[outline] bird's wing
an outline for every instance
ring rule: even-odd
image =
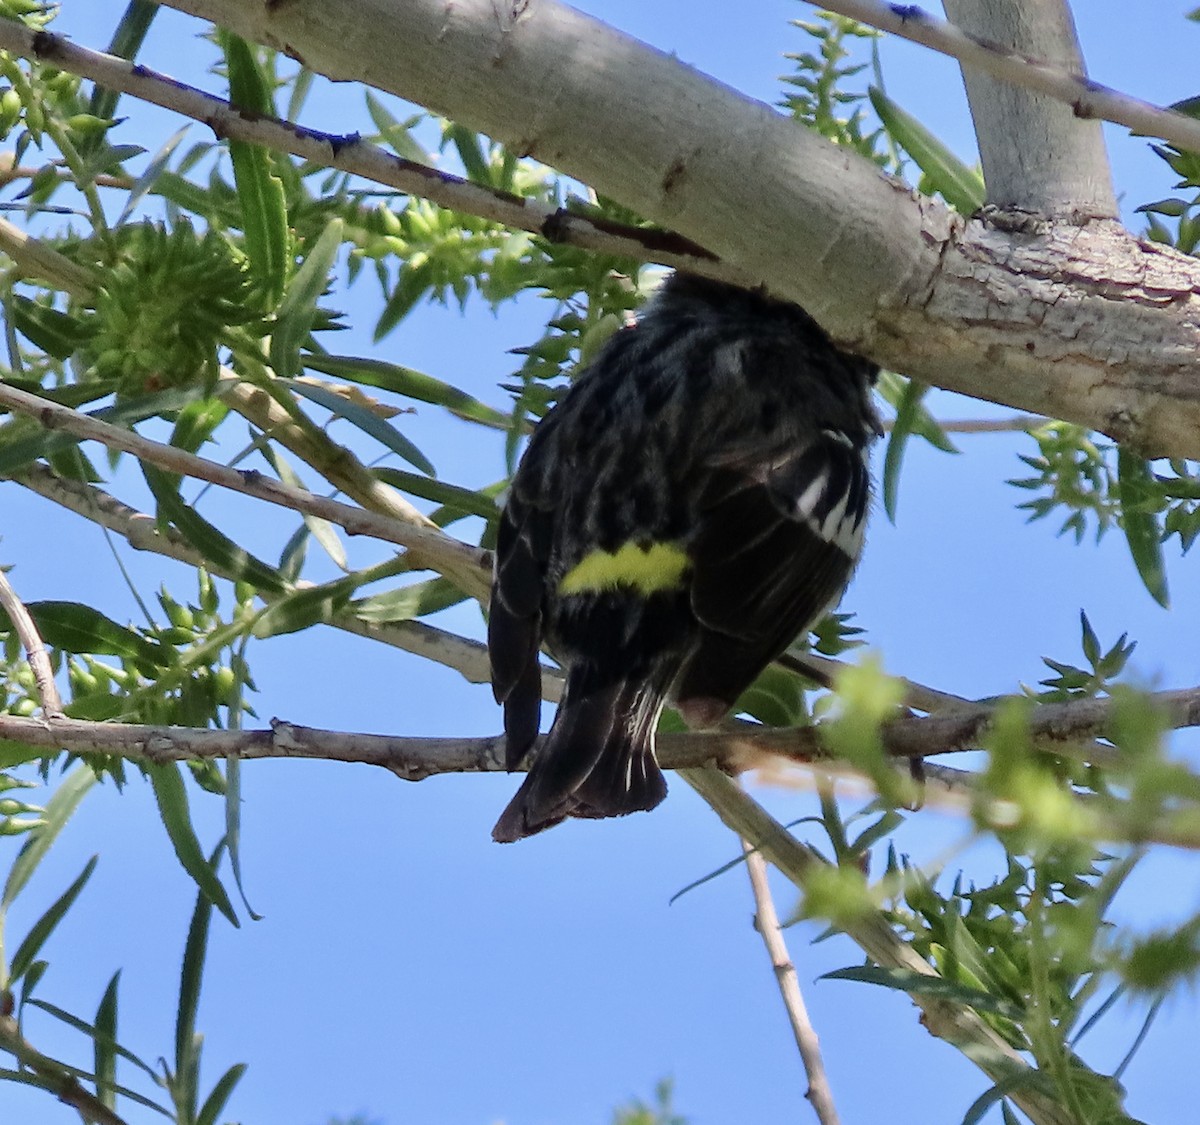
[[[722,456],[702,485],[696,533],[687,546],[692,560],[691,605],[700,626],[700,640],[682,670],[673,694],[680,702],[718,700],[728,706],[796,635],[813,624],[840,595],[860,550],[869,500],[869,474],[863,446],[837,430],[820,430],[809,442],[766,460],[755,461],[732,454]]]

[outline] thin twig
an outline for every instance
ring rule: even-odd
[[[761,936],[771,961],[781,995],[809,1083],[805,1096],[811,1103],[819,1121],[824,1125],[838,1125],[839,1119],[824,1066],[817,1034],[810,1021],[794,964],[790,957],[770,891],[766,861],[756,848],[743,839],[741,843],[746,856],[746,866],[755,902],[755,927]]]
[[[4,572],[0,568],[0,606],[7,614],[25,651],[27,660],[33,672],[44,714],[48,716],[61,717],[64,711],[49,657],[37,627],[27,609],[9,582]]]
[[[9,479],[126,539],[134,549],[159,554],[207,571],[214,576],[232,579],[238,576],[203,555],[171,527],[160,529],[153,517],[130,506],[92,484],[64,478],[45,465],[36,462],[12,472]],[[376,622],[357,617],[353,605],[335,614],[328,622],[329,626],[412,653],[457,671],[470,683],[479,684],[491,682],[487,645],[419,621]],[[562,696],[562,677],[559,670],[544,666],[542,672],[543,698],[554,703]],[[271,592],[259,590],[257,595],[269,604],[276,597]],[[297,581],[298,590],[307,584]]]
[[[937,425],[944,433],[973,434],[1024,432],[1039,428],[1052,420],[1045,416],[1033,414],[1016,414],[1006,418],[985,419],[938,420]],[[894,420],[885,420],[882,426],[885,433],[894,430]]]
[[[76,45],[53,32],[33,32],[17,22],[0,22],[0,49],[88,78],[109,89],[127,93],[205,124],[219,137],[249,142],[360,176],[451,209],[601,253],[653,262],[738,283],[747,281],[742,274],[690,240],[668,231],[650,231],[615,223],[592,221],[551,204],[478,184],[418,162],[402,158],[362,140],[359,134],[334,135],[264,115],[243,113],[224,100],[133,62]]]
[[[124,1120],[100,1101],[82,1085],[69,1068],[37,1050],[21,1034],[17,1022],[11,1015],[0,1013],[0,1049],[13,1055],[23,1066],[36,1075],[40,1086],[54,1093],[61,1101],[75,1109],[85,1125],[126,1125]]]
[[[350,535],[363,534],[408,548],[419,563],[443,573],[473,597],[486,598],[490,585],[490,558],[487,553],[455,539],[445,533],[360,509],[279,483],[257,471],[239,471],[113,425],[0,382],[0,404],[37,420],[44,428],[63,430],[85,440],[96,440],[110,448],[120,450],[167,471],[193,477],[306,514],[322,517],[344,528]]]
[[[973,37],[953,24],[933,16],[916,5],[893,4],[875,0],[810,0],[814,5],[913,41],[1014,85],[1033,90],[1070,105],[1078,118],[1105,120],[1124,125],[1137,134],[1163,138],[1180,149],[1200,152],[1200,121],[1135,98],[1086,78]]]
[[[1037,1072],[972,1009],[918,989],[908,995],[922,1011],[922,1024],[934,1035],[957,1046],[996,1082],[1004,1082],[1011,1088],[1013,1101],[1038,1125],[1068,1125],[1069,1118],[1051,1095],[1047,1095],[1033,1079]],[[680,772],[732,831],[752,844],[764,858],[778,868],[801,892],[826,866],[826,862],[804,843],[796,838],[720,770],[711,768],[690,768]],[[842,929],[878,965],[935,979],[941,974],[898,936],[880,910],[849,912]]]

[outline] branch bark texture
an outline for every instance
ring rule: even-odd
[[[1118,212],[1100,121],[1080,119],[1069,105],[964,64],[963,75],[980,150],[989,204],[1003,210],[1020,209],[1075,221],[1096,217],[1113,218]],[[1018,0],[1004,5],[982,4],[974,0],[943,0],[947,15],[968,35],[1028,58],[1038,59],[1082,80],[1087,75],[1070,10],[1064,0]]]
[[[880,174],[874,166],[680,62],[554,0],[502,4],[486,0],[299,0],[167,0],[173,6],[280,49],[332,78],[363,81],[455,118],[596,187],[713,252],[751,278],[805,307],[842,345],[947,389],[1034,412],[1068,419],[1138,445],[1143,453],[1200,457],[1200,382],[1194,378],[1194,356],[1200,348],[1200,270],[1195,261],[1162,247],[1141,243],[1111,221],[1079,226],[1033,221],[1006,228],[964,218]]]

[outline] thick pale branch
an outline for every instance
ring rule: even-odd
[[[1078,222],[1095,217],[1114,217],[1119,214],[1100,122],[1081,119],[1069,105],[964,64],[963,75],[976,131],[987,190],[987,204],[1006,210],[1016,209]],[[1013,0],[1003,5],[981,5],[970,0],[944,0],[946,13],[977,41],[983,40],[1062,69],[1081,83],[1086,82],[1086,72],[1071,13],[1065,0]]]
[[[817,6],[899,36],[949,56],[1005,82],[1044,94],[1069,106],[1076,117],[1103,120],[1125,125],[1136,133],[1162,138],[1182,149],[1200,152],[1200,121],[1154,105],[1102,85],[1071,69],[1050,64],[1042,57],[1031,58],[991,40],[967,33],[962,28],[933,16],[916,5],[902,5],[873,0],[812,0]]]
[[[8,385],[0,384],[0,405],[35,418],[45,429],[59,429],[85,440],[97,440],[108,447],[130,453],[145,462],[169,471],[199,479],[294,510],[326,519],[344,528],[350,534],[364,534],[409,548],[425,564],[452,578],[464,591],[476,597],[487,597],[489,562],[486,553],[462,543],[444,533],[359,509],[275,481],[258,472],[235,470],[177,448],[147,439],[137,434]]]
[[[1138,444],[1146,454],[1200,457],[1200,386],[1194,378],[1194,357],[1200,349],[1200,264],[1178,253],[1134,240],[1113,221],[1082,226],[1029,221],[1016,229],[970,221],[882,176],[873,165],[687,66],[553,0],[506,6],[484,0],[288,0],[169,0],[170,4],[289,53],[331,78],[363,81],[443,113],[578,178],[709,250],[756,282],[805,306],[843,345],[934,384],[1034,413],[1067,419]]]

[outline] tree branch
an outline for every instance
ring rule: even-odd
[[[417,565],[428,566],[450,577],[466,593],[485,600],[490,587],[490,558],[487,553],[452,538],[439,530],[427,528],[346,505],[273,480],[256,471],[238,471],[172,446],[147,439],[131,430],[121,428],[8,385],[0,384],[0,405],[35,418],[44,428],[62,430],[84,440],[96,440],[108,447],[130,453],[145,462],[170,471],[199,479],[300,512],[324,518],[342,527],[351,535],[364,534],[409,548]]]
[[[21,1065],[37,1076],[38,1085],[56,1095],[61,1101],[75,1109],[85,1125],[125,1125],[124,1119],[106,1106],[84,1087],[69,1067],[41,1053],[22,1036],[16,1020],[6,1012],[0,1012],[0,1049],[13,1055]]]
[[[83,721],[63,718],[33,719],[0,714],[0,737],[42,748],[64,747],[77,752],[99,752],[160,762],[193,758],[218,758],[235,754],[241,758],[307,757],[378,765],[412,781],[440,773],[489,771],[502,768],[501,737],[469,738],[419,738],[324,731],[276,720],[269,729],[232,731]],[[712,731],[663,733],[658,738],[659,760],[668,769],[717,763],[734,773],[757,767],[772,756],[807,765],[833,762],[823,724],[796,728],[770,728],[748,723]],[[916,758],[979,749],[997,715],[997,706],[976,706],[962,711],[893,719],[881,724],[879,735],[885,754],[897,758]],[[1045,704],[1031,709],[1027,733],[1035,749],[1074,758],[1079,741],[1106,734],[1119,710],[1120,702],[1105,698]],[[1148,693],[1144,699],[1161,715],[1166,729],[1200,726],[1200,687],[1187,690]],[[1088,746],[1089,760],[1095,760],[1098,749],[1108,751],[1100,765],[1113,766],[1122,760],[1117,748]]]
[[[881,175],[875,166],[671,58],[553,0],[505,8],[482,0],[315,0],[168,0],[171,6],[214,20],[248,38],[284,51],[333,79],[361,80],[443,113],[577,178],[714,252],[753,281],[803,305],[843,346],[935,385],[1097,429],[1119,440],[1138,442],[1144,454],[1200,457],[1200,395],[1192,359],[1200,349],[1200,263],[1165,247],[1137,242],[1112,221],[1076,225],[1028,222],[1016,231],[971,221]],[[646,90],[653,90],[655,113],[644,113]]]
[[[954,1044],[997,1083],[1002,1082],[1011,1088],[1010,1098],[1038,1125],[1068,1125],[1070,1119],[1062,1108],[1026,1077],[1032,1074],[1028,1063],[972,1010],[918,991],[908,995],[922,1011],[922,1023],[931,1033]],[[774,820],[768,813],[718,769],[689,769],[682,771],[683,778],[694,787],[728,827],[753,846],[803,892],[813,878],[827,868],[826,862]],[[840,926],[876,964],[936,979],[940,974],[899,937],[878,910],[871,910],[840,920]]]
[[[4,572],[0,569],[0,606],[7,614],[25,651],[27,660],[34,674],[44,715],[56,717],[63,716],[63,706],[46,649],[35,623],[8,580]]]
[[[818,1037],[810,1019],[771,895],[766,860],[752,845],[742,839],[748,875],[755,903],[755,927],[762,938],[770,960],[809,1083],[805,1096],[810,1101],[821,1125],[838,1125],[839,1119],[821,1054]]]
[[[1162,138],[1182,149],[1200,152],[1200,123],[1192,117],[1142,101],[1091,80],[1084,75],[1040,56],[1032,58],[932,15],[916,5],[886,3],[879,0],[809,0],[820,7],[909,40],[956,59],[966,65],[1013,85],[1038,92],[1066,104],[1077,118],[1106,120],[1126,126],[1136,133]],[[972,5],[972,10],[980,11],[988,5]]]
[[[964,64],[963,74],[980,151],[989,205],[1005,210],[1016,209],[1078,222],[1097,217],[1112,218],[1119,214],[1099,120],[1082,120],[1069,105]],[[946,15],[959,23],[971,40],[988,42],[1011,53],[1060,68],[1066,76],[1086,84],[1086,73],[1071,14],[1064,0],[1015,0],[1003,5],[981,5],[970,0],[945,0]]]
[[[215,96],[128,60],[85,48],[49,31],[35,32],[16,22],[0,22],[0,49],[53,66],[175,112],[208,126],[218,139],[232,139],[252,143],[359,176],[450,209],[537,234],[550,241],[569,244],[600,253],[654,262],[695,273],[744,283],[746,279],[698,245],[668,231],[652,231],[617,223],[598,223],[542,201],[491,188],[392,153],[362,140],[358,133],[336,135],[264,115],[246,113]]]

